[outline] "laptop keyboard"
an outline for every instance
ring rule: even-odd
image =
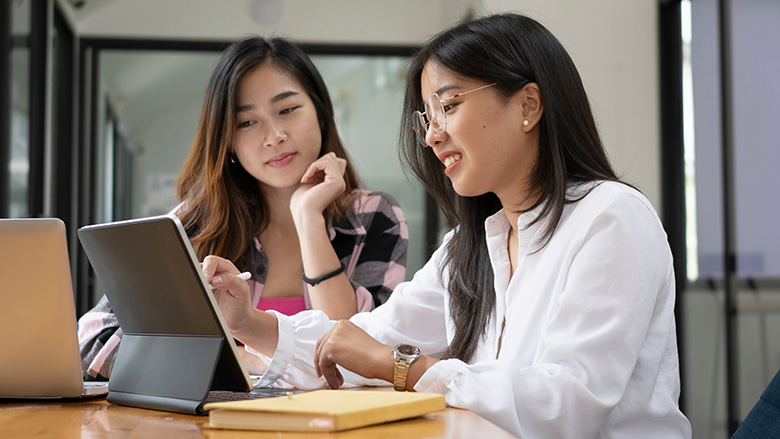
[[[284,396],[289,393],[292,394],[304,392],[304,390],[276,388],[257,388],[249,392],[227,391],[214,390],[209,392],[206,399],[205,403],[248,400],[272,397]]]

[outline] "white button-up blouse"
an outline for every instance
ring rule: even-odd
[[[453,359],[441,360],[426,371],[414,388],[418,391],[442,393],[449,405],[469,409],[522,438],[691,438],[690,424],[678,407],[680,384],[674,315],[675,291],[672,258],[665,233],[652,205],[640,192],[617,182],[582,185],[569,191],[574,200],[592,186],[591,192],[577,202],[567,204],[553,237],[540,251],[538,243],[545,221],[530,225],[534,211],[519,216],[519,255],[515,273],[511,277],[507,243],[510,226],[502,210],[485,220],[485,231],[495,283],[496,304],[484,336],[470,362]],[[387,303],[368,313],[357,314],[350,320],[387,346],[405,342],[419,347],[424,355],[440,358],[455,333],[449,311],[448,268],[441,266],[446,245],[442,246],[412,280],[397,286]],[[319,388],[325,384],[313,371],[315,341],[332,326],[322,311],[308,311],[289,317],[278,314],[279,342],[272,360],[255,353],[267,366],[259,385],[291,385],[303,388]],[[352,385],[389,385],[383,381],[365,379],[342,369],[346,382]]]

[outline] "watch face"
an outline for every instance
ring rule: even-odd
[[[396,350],[401,354],[407,356],[415,356],[420,354],[420,351],[418,347],[406,344],[401,344],[397,346],[396,345]]]

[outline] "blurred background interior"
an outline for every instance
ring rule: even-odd
[[[60,217],[67,225],[78,314],[87,311],[102,295],[74,233],[81,225],[166,213],[175,205],[176,175],[191,145],[207,81],[222,49],[235,39],[252,34],[284,36],[303,44],[324,76],[334,102],[340,133],[367,187],[391,193],[400,202],[410,226],[408,279],[426,260],[448,226],[419,185],[403,172],[396,152],[403,86],[408,59],[426,39],[455,23],[492,12],[519,11],[540,20],[562,41],[580,70],[608,152],[620,175],[646,193],[662,217],[675,258],[678,292],[677,318],[683,386],[680,403],[693,424],[695,438],[725,438],[741,422],[780,365],[780,246],[778,197],[780,152],[773,125],[780,119],[780,58],[776,49],[780,38],[780,2],[763,0],[554,0],[66,0],[6,0],[0,4],[0,217]]]

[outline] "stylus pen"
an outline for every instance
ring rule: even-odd
[[[243,272],[237,275],[237,277],[246,281],[250,279],[251,277],[251,273],[249,272]],[[217,287],[211,286],[213,289],[217,289]]]

